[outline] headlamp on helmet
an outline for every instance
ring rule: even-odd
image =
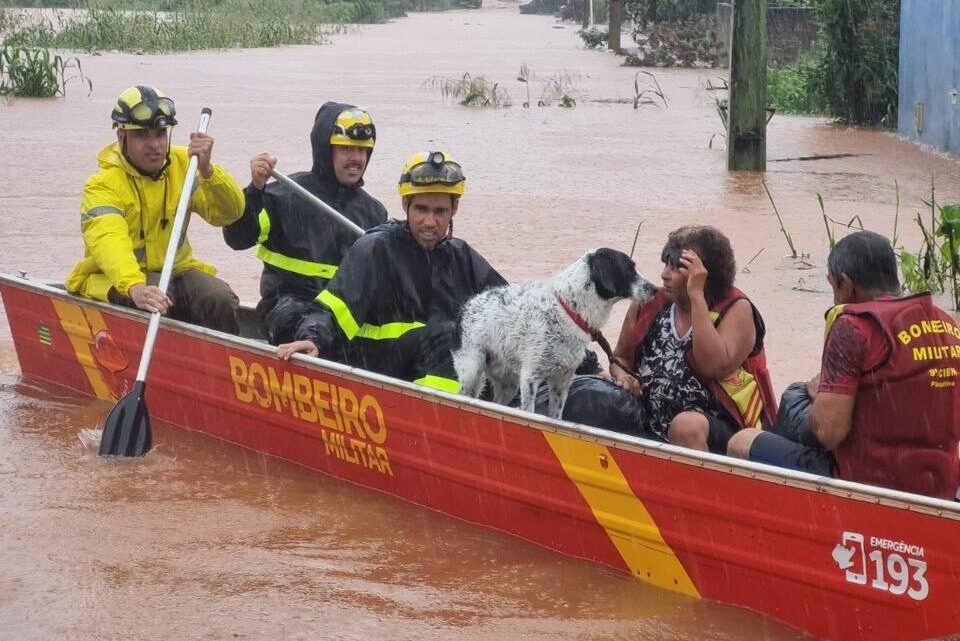
[[[402,169],[398,187],[398,191],[401,197],[424,193],[444,193],[460,196],[465,193],[465,178],[461,166],[444,152],[434,151],[414,154],[404,165]]]
[[[121,93],[111,114],[114,127],[125,130],[138,129],[165,129],[177,125],[174,101],[155,88],[146,86],[132,86]]]
[[[341,112],[337,117],[334,123],[329,141],[330,145],[349,146],[355,146],[373,149],[375,144],[376,130],[370,115],[364,110],[360,108],[351,108]]]

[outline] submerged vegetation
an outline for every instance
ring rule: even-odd
[[[960,287],[958,281],[960,269],[960,204],[942,205],[936,201],[935,187],[931,184],[931,198],[922,200],[929,210],[929,217],[926,221],[921,213],[916,214],[915,221],[921,231],[923,239],[919,248],[915,253],[896,246],[902,274],[904,287],[912,292],[929,291],[936,293],[950,291],[954,310],[960,310]]]
[[[115,50],[139,53],[163,53],[176,51],[323,43],[328,35],[342,30],[347,23],[379,23],[413,10],[442,10],[452,7],[451,0],[280,0],[268,3],[256,3],[248,0],[21,0],[0,0],[0,95],[51,97],[64,94],[68,83],[79,82],[91,90],[93,82],[83,74],[78,57],[59,55],[54,50],[89,51]],[[45,11],[26,11],[43,7]]]
[[[63,58],[44,48],[19,47],[6,45],[0,48],[0,95],[10,95],[22,97],[52,97],[65,94],[67,84],[75,80],[86,86],[89,94],[93,84],[83,73],[80,62],[76,57]]]
[[[423,84],[424,88],[431,89],[439,92],[442,98],[456,101],[460,106],[502,108],[509,107],[513,104],[510,93],[501,83],[487,80],[484,76],[471,76],[468,72],[457,78],[430,77]],[[580,93],[576,86],[580,78],[579,73],[561,70],[541,82],[541,92],[536,106],[544,107],[555,104],[561,107],[572,108],[577,104],[576,96]],[[524,108],[531,107],[531,95],[530,86],[535,80],[535,74],[525,62],[521,67],[516,80],[524,85],[526,98],[521,103]]]
[[[960,204],[942,205],[936,201],[936,191],[932,179],[930,198],[921,200],[927,209],[926,215],[917,211],[914,219],[922,234],[921,246],[914,252],[899,244],[899,223],[901,204],[899,184],[895,183],[896,205],[891,241],[902,277],[902,287],[907,292],[917,293],[930,291],[935,294],[949,292],[954,311],[960,311]],[[821,194],[817,192],[816,197],[825,228],[829,247],[833,247],[837,241],[836,231],[838,227],[850,230],[862,230],[866,228],[859,216],[855,215],[846,222],[838,221],[829,216]],[[802,268],[810,268],[809,254],[799,251],[786,227],[767,185],[764,180],[763,186],[767,194],[783,235],[790,250],[790,257]]]
[[[600,29],[595,26],[589,29],[583,29],[577,32],[585,46],[590,49],[606,49],[608,41],[608,31],[605,29]]]
[[[320,43],[348,23],[380,23],[414,9],[439,10],[452,7],[450,0],[341,0],[330,2],[303,0],[279,0],[269,3],[257,3],[246,0],[167,0],[120,2],[113,0],[89,0],[85,2],[38,2],[33,5],[56,6],[75,10],[52,10],[39,15],[16,9],[0,9],[0,32],[6,45],[90,51],[111,50],[160,53],[174,51],[242,47],[270,47],[284,45]],[[30,2],[17,2],[19,6],[30,6]]]
[[[633,107],[636,110],[642,106],[649,105],[666,109],[668,106],[668,101],[656,77],[652,72],[646,71],[640,71],[635,74],[633,85],[634,90]]]
[[[260,13],[251,5],[237,2],[235,7],[224,4],[214,10],[162,12],[133,12],[117,8],[91,9],[82,15],[59,13],[25,25],[6,38],[8,44],[88,51],[107,50],[158,52],[237,47],[261,47],[322,42],[328,27],[311,20],[300,20],[283,11]]]
[[[495,108],[508,107],[512,104],[508,92],[496,82],[489,81],[483,76],[472,76],[468,73],[464,73],[460,78],[431,77],[424,82],[424,87],[437,90],[444,99],[451,99],[463,106],[491,107]]]

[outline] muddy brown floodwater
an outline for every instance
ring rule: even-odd
[[[88,98],[74,84],[65,100],[13,100],[0,104],[0,271],[61,279],[80,254],[79,193],[99,150],[111,137],[108,114],[118,92],[131,84],[155,84],[176,99],[180,120],[174,142],[183,143],[202,106],[212,106],[215,158],[246,184],[249,157],[265,149],[276,153],[285,172],[310,166],[308,134],[317,105],[330,98],[365,105],[375,117],[379,136],[367,179],[369,190],[397,214],[396,178],[403,160],[415,150],[446,148],[463,163],[469,184],[455,227],[512,281],[548,276],[592,247],[611,246],[629,251],[638,224],[643,222],[635,254],[640,269],[654,280],[660,275],[659,250],[668,231],[684,223],[713,223],[730,235],[742,268],[736,283],[750,294],[766,318],[768,358],[777,388],[817,370],[824,311],[832,302],[822,266],[829,246],[814,193],[822,193],[830,216],[842,222],[858,215],[866,227],[893,235],[896,185],[900,184],[900,239],[915,248],[919,234],[911,221],[934,175],[940,202],[960,202],[960,162],[918,149],[888,133],[833,126],[823,120],[776,115],[768,128],[768,184],[798,250],[810,256],[805,270],[792,260],[757,174],[728,174],[709,80],[723,72],[707,70],[654,70],[668,101],[667,108],[631,108],[635,69],[619,67],[611,54],[583,49],[574,27],[545,16],[520,16],[515,3],[488,1],[482,10],[417,15],[335,37],[331,46],[139,56],[121,54],[79,55],[95,89]],[[0,313],[0,639],[664,639],[798,639],[801,635],[751,613],[670,594],[576,560],[179,429],[157,425],[156,451],[143,461],[101,461],[77,436],[102,422],[107,406],[20,377],[8,326]],[[189,232],[197,254],[217,265],[245,301],[255,302],[260,268],[253,254],[229,251],[217,231],[198,221]],[[466,109],[421,86],[430,77],[459,77],[465,72],[498,81],[512,93],[515,107],[498,110]],[[523,62],[534,72],[533,101],[556,72],[575,78],[577,108],[518,106],[526,98],[516,77]],[[605,332],[615,338],[622,307]]]

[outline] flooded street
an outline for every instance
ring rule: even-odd
[[[764,178],[804,263],[793,260],[758,174],[727,173],[719,118],[707,83],[725,70],[653,70],[667,99],[667,108],[633,107],[635,69],[619,67],[611,54],[583,49],[575,27],[546,16],[520,16],[515,3],[487,1],[483,10],[420,15],[335,36],[330,46],[143,56],[121,54],[79,55],[94,92],[87,98],[76,82],[65,99],[0,102],[0,216],[4,220],[0,272],[61,280],[83,251],[79,230],[79,196],[99,149],[110,141],[109,113],[119,91],[132,84],[154,84],[176,100],[180,123],[173,142],[184,145],[203,105],[213,108],[214,158],[246,185],[251,155],[271,150],[285,173],[310,168],[309,131],[318,105],[329,99],[367,106],[378,127],[377,147],[366,175],[367,188],[396,216],[402,214],[395,186],[401,164],[414,150],[445,149],[461,162],[469,182],[454,228],[511,281],[545,277],[572,262],[588,248],[607,246],[629,251],[641,222],[635,257],[641,272],[658,281],[660,250],[668,231],[687,223],[713,223],[730,236],[738,257],[737,285],[751,296],[766,319],[768,361],[778,390],[818,369],[824,313],[832,299],[823,268],[829,244],[815,194],[822,193],[829,216],[844,223],[858,215],[866,228],[893,236],[897,183],[901,201],[898,238],[910,250],[919,247],[915,215],[935,180],[938,202],[960,202],[960,162],[922,150],[887,133],[832,126],[824,120],[776,115],[768,128],[768,170]],[[785,640],[803,636],[752,613],[678,596],[592,565],[184,430],[154,424],[155,451],[143,461],[103,461],[79,441],[83,431],[101,424],[108,405],[21,379],[4,313],[0,312],[0,627],[0,639],[487,639]],[[216,265],[245,302],[257,301],[260,266],[252,252],[232,252],[217,230],[195,220],[189,235],[197,256]],[[422,85],[430,78],[457,78],[466,73],[502,83],[515,105],[501,110],[462,108]],[[576,108],[520,107],[527,93],[516,77],[524,62],[532,69],[531,102],[557,72],[573,80]],[[615,341],[625,304],[621,304],[604,333]]]

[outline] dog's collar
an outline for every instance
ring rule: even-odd
[[[591,327],[587,321],[581,316],[558,294],[556,294],[556,299],[562,308],[573,322],[583,331],[594,339],[600,331]]]

